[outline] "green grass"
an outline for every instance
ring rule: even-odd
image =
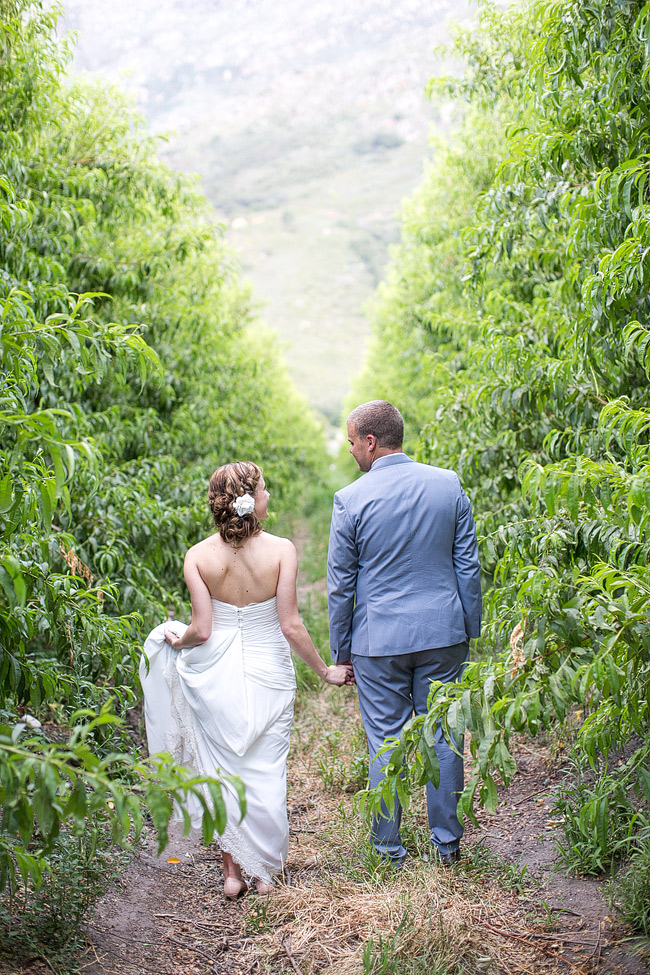
[[[625,764],[610,769],[605,764],[592,771],[574,753],[569,774],[553,798],[552,815],[563,819],[563,839],[556,839],[558,852],[567,869],[586,875],[598,875],[613,868],[615,861],[633,847],[639,827],[647,826],[647,816],[638,810],[625,776]]]
[[[497,882],[501,888],[521,894],[537,882],[528,875],[526,865],[514,864],[509,862],[482,844],[478,843],[463,849],[464,855],[460,862],[463,872],[478,877],[489,877]]]
[[[87,824],[83,835],[77,836],[67,830],[62,831],[48,860],[53,871],[46,873],[40,888],[34,889],[31,885],[21,890],[12,898],[5,899],[0,906],[0,960],[7,958],[16,963],[27,963],[35,958],[43,958],[52,971],[72,975],[79,970],[79,955],[84,942],[82,923],[89,909],[103,893],[111,880],[119,875],[133,855],[133,849],[118,847],[111,843],[108,828]]]
[[[630,859],[627,869],[608,884],[608,896],[611,908],[619,914],[620,918],[641,934],[650,937],[650,838],[642,843]]]

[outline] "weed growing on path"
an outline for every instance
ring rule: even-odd
[[[650,839],[647,839],[633,855],[625,872],[609,883],[608,888],[610,907],[618,912],[622,920],[647,937],[650,937]]]
[[[507,861],[479,841],[467,850],[463,863],[463,869],[477,877],[482,876],[489,877],[503,888],[522,895],[534,882],[527,874],[527,865],[514,864]]]
[[[570,767],[570,773],[554,798],[552,814],[562,819],[565,841],[557,841],[558,851],[567,868],[586,875],[599,875],[611,868],[616,857],[633,845],[636,832],[643,826],[650,830],[647,814],[638,808],[628,782],[621,772],[625,765],[610,771],[606,766],[597,769],[596,773],[586,772],[575,760]]]
[[[61,831],[50,859],[52,870],[46,873],[39,889],[22,887],[11,900],[7,899],[0,908],[0,956],[23,961],[47,954],[49,968],[67,972],[75,970],[74,960],[84,940],[81,924],[90,907],[106,888],[107,881],[117,876],[133,855],[133,849],[124,849],[111,843],[109,827],[87,825],[80,836],[65,829]]]

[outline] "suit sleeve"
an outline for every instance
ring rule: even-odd
[[[327,571],[328,603],[330,644],[333,662],[342,662],[350,659],[351,649],[352,622],[355,600],[358,565],[358,555],[353,524],[348,513],[336,494],[334,500],[329,543]]]
[[[469,500],[461,486],[457,502],[455,536],[453,550],[453,561],[459,595],[462,603],[465,626],[468,639],[480,636],[481,624],[482,603],[479,560],[475,525]]]

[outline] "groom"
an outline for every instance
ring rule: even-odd
[[[333,661],[352,663],[370,755],[370,786],[380,783],[384,758],[374,758],[386,737],[397,736],[412,714],[426,713],[430,681],[458,681],[468,656],[469,639],[480,635],[481,605],[480,573],[475,528],[470,505],[455,472],[414,462],[402,451],[403,421],[399,411],[389,403],[378,399],[356,407],[348,417],[347,427],[350,450],[364,476],[335,494],[328,557],[328,592],[330,637]],[[455,754],[438,731],[436,748],[440,765],[440,786],[427,785],[427,805],[431,839],[440,862],[448,866],[460,859],[459,844],[463,831],[456,814],[458,794],[463,788],[463,760]],[[401,807],[397,806],[393,816],[373,820],[371,840],[382,858],[401,866],[406,854],[400,838]]]

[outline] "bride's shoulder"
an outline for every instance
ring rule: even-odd
[[[189,548],[186,554],[186,558],[194,559],[215,549],[215,547],[220,547],[224,544],[218,532],[205,538]]]
[[[293,543],[290,539],[283,537],[274,535],[268,532],[264,531],[257,537],[266,545],[274,548],[279,551],[277,552],[295,550],[295,547]]]

